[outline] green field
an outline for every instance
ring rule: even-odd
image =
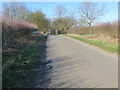
[[[83,42],[87,43],[91,45],[93,45],[97,47],[101,48],[111,53],[118,54],[118,44],[113,43],[109,43],[104,41],[97,40],[85,38],[86,37],[89,35],[73,35],[67,34],[63,36],[67,36],[73,38],[74,38]],[[120,53],[120,52],[119,51],[119,53]]]

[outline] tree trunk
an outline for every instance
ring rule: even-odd
[[[58,30],[56,30],[56,34],[58,35]]]

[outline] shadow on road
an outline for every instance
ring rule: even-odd
[[[52,68],[51,63],[53,63],[61,61],[67,59],[71,59],[69,57],[65,56],[56,58],[52,60],[47,60],[46,57],[46,49],[48,48],[46,44],[45,43],[42,50],[42,54],[40,58],[42,58],[39,60],[41,61],[37,63],[38,67],[37,71],[38,73],[38,74],[35,80],[34,87],[37,88],[44,88],[48,87],[47,88],[52,86],[49,84],[51,84],[52,72],[53,74],[52,70],[53,72],[53,66]],[[66,83],[64,82],[60,82],[62,83],[57,84],[57,87],[61,87],[60,86]],[[48,40],[48,38],[47,40],[48,36],[46,36],[46,43]]]
[[[38,69],[38,74],[35,80],[35,84],[34,87],[37,88],[41,88],[48,87],[49,84],[51,80],[50,75],[50,71],[51,73],[52,66],[48,65],[49,62],[46,61],[46,47],[47,49],[46,43],[43,45],[42,52],[42,54],[40,58],[42,58],[39,60],[41,61],[37,63],[39,70]],[[47,41],[47,37],[49,36],[46,36],[46,41],[45,42]]]
[[[77,53],[74,49],[69,52],[69,49],[65,49],[68,50],[69,54],[66,52],[65,54],[62,50],[64,50],[67,46],[64,45],[68,45],[66,44],[61,44],[64,46],[59,45],[61,43],[57,42],[54,42],[57,43],[58,44],[53,44],[54,43],[53,41],[51,45],[51,43],[48,44],[50,45],[44,45],[43,51],[43,55],[41,57],[40,63],[38,63],[40,69],[37,77],[36,78],[35,83],[35,87],[38,88],[71,88],[69,87],[76,88],[86,88],[84,87],[91,88],[93,90],[93,88],[102,87],[109,87],[111,85],[112,88],[112,81],[107,78],[106,77],[103,72],[99,72],[99,68],[97,68],[91,64],[91,62],[86,60],[87,57],[81,56],[84,54],[80,54],[81,52]],[[47,37],[46,41],[52,40],[51,39]],[[64,47],[66,47],[65,48],[61,48]],[[69,48],[72,49],[72,48],[73,47]],[[62,54],[59,53],[61,52]],[[56,48],[58,49],[55,49]]]

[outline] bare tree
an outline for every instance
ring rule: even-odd
[[[105,6],[103,5],[100,7],[97,6],[97,3],[93,2],[84,2],[79,6],[78,11],[78,12],[80,16],[80,20],[83,25],[83,23],[89,25],[90,26],[99,18],[105,14]]]
[[[61,24],[63,23],[62,18],[64,18],[65,17],[67,13],[67,9],[63,6],[61,5],[59,5],[55,7],[54,14],[53,20],[54,18],[53,22],[54,20],[53,24],[54,23],[53,27],[55,24],[55,28],[56,30],[55,31],[57,35],[59,31],[63,30],[63,28]]]
[[[59,18],[64,17],[67,13],[67,11],[65,7],[61,5],[57,5],[59,6],[56,6],[54,16],[55,14],[55,17]]]
[[[8,16],[12,18],[17,18],[21,19],[26,20],[26,19],[30,12],[29,11],[25,5],[23,4],[25,3],[17,2],[10,2],[8,3],[3,3],[3,11],[2,12],[3,16]]]
[[[73,11],[69,11],[71,12],[67,11],[67,10],[64,6],[60,5],[58,7],[57,5],[54,12],[56,12],[54,14],[55,16],[51,24],[51,27],[55,30],[53,31],[57,34],[62,33],[66,33],[67,30],[71,27],[75,26],[77,21],[76,22],[76,17],[75,10]]]

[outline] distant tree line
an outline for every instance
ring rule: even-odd
[[[54,10],[53,17],[48,19],[44,13],[40,10],[32,11],[28,9],[24,3],[16,2],[10,2],[12,3],[7,3],[3,4],[3,16],[9,17],[13,19],[17,19],[16,18],[24,20],[34,24],[38,26],[39,29],[37,30],[40,32],[46,33],[57,34],[62,34],[69,33],[71,29],[72,30],[72,32],[76,32],[76,34],[79,30],[79,32],[87,34],[91,34],[96,32],[97,34],[98,30],[96,30],[92,31],[92,27],[96,27],[94,25],[96,21],[100,19],[105,13],[106,15],[106,7],[104,5],[100,6],[95,2],[84,2],[80,3],[80,5],[76,8],[72,10],[74,11],[68,11],[65,7],[61,5],[57,5]],[[72,29],[78,28],[78,31],[74,31]],[[84,28],[84,29],[81,28],[85,27]]]
[[[57,33],[55,34],[63,33],[67,33],[67,30],[73,27],[83,26],[86,27],[91,27],[95,22],[97,20],[102,17],[105,13],[105,6],[102,6],[98,8],[97,5],[97,3],[91,2],[84,2],[80,4],[76,10],[72,11],[67,11],[67,10],[64,6],[60,5],[56,6],[55,10],[54,11],[54,16],[51,22],[51,26],[50,24],[52,32],[53,33]],[[77,13],[78,15],[78,16],[76,15]]]

